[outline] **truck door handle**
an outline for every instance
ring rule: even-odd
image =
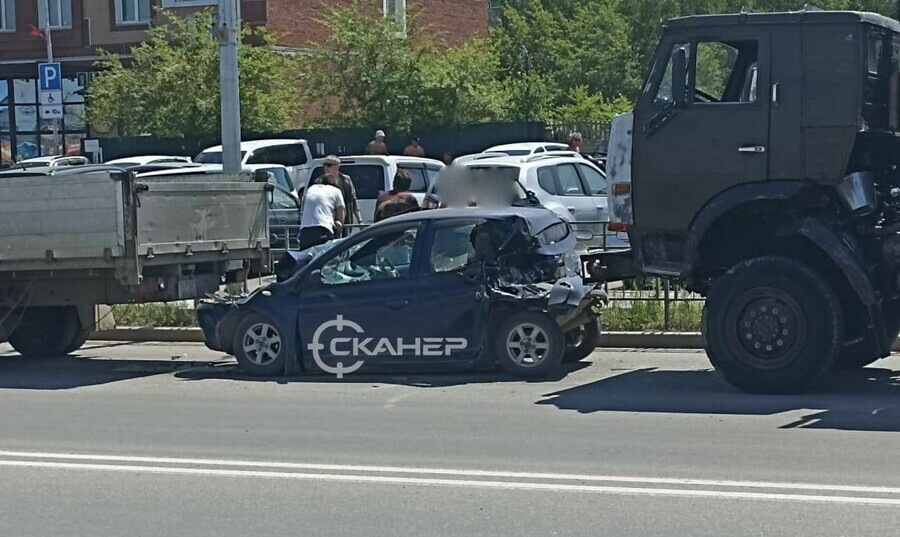
[[[754,154],[765,153],[766,149],[765,146],[742,146],[737,150],[741,153],[750,153]]]

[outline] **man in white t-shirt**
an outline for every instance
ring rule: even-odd
[[[341,231],[345,217],[345,204],[342,191],[338,186],[335,177],[325,176],[320,184],[314,184],[309,186],[305,193],[301,219],[301,227],[299,237],[300,248],[304,249],[321,244],[333,239]]]

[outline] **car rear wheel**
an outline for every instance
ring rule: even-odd
[[[563,361],[567,363],[577,362],[585,358],[591,354],[600,343],[601,330],[599,319],[593,318],[589,322],[582,325],[577,328],[566,333],[566,347]]]
[[[259,376],[272,376],[284,373],[285,358],[287,354],[284,335],[276,323],[264,315],[254,313],[246,316],[237,325],[234,333],[233,352],[241,368],[250,375]]]
[[[522,377],[536,377],[545,376],[556,370],[562,361],[565,350],[564,335],[556,322],[545,314],[534,312],[514,312],[501,321],[495,334],[494,348],[500,367],[511,374]]]

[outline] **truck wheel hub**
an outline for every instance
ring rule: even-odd
[[[777,367],[791,360],[795,354],[798,344],[804,339],[805,329],[802,311],[797,303],[790,295],[779,289],[757,289],[747,293],[733,304],[731,310],[735,324],[735,334],[745,352],[745,359],[757,367]]]

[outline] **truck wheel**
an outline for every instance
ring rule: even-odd
[[[272,376],[284,374],[284,364],[286,357],[285,337],[276,323],[264,315],[254,313],[246,316],[238,323],[234,333],[233,352],[240,366],[246,373],[256,376]]]
[[[585,358],[591,354],[599,344],[601,333],[599,319],[595,318],[575,329],[565,333],[566,345],[563,361],[567,363],[577,362]]]
[[[508,373],[521,377],[538,377],[547,376],[558,368],[562,361],[565,350],[564,336],[558,324],[545,314],[526,311],[514,312],[501,321],[495,335],[494,347],[499,365]]]
[[[56,356],[63,356],[81,347],[86,339],[87,334],[82,330],[76,307],[71,306],[62,306],[58,307],[30,307],[25,310],[18,324],[9,336],[9,344],[25,358],[40,358]]]
[[[706,321],[706,349],[710,361],[729,383],[742,390],[758,393],[796,393],[807,389],[830,369],[840,350],[843,332],[842,311],[838,298],[823,278],[805,264],[784,257],[762,257],[740,263],[731,269],[715,283],[708,297]]]

